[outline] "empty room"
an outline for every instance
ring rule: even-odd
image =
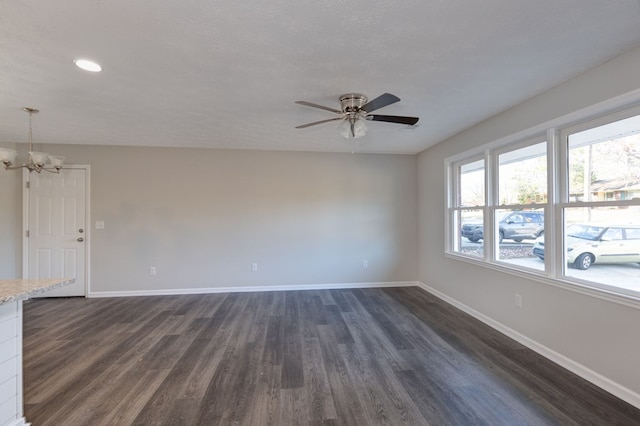
[[[0,1],[0,425],[615,425],[640,425],[640,1],[634,0],[339,2],[78,1]]]

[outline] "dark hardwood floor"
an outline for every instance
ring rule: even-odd
[[[640,425],[640,411],[552,363],[418,288],[368,289],[245,293],[101,299],[39,299],[24,303],[24,373],[25,416],[34,426],[55,425],[381,425]]]

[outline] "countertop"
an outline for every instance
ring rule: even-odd
[[[33,280],[27,279],[5,280],[0,280],[0,305],[19,300],[23,300],[50,290],[74,283],[76,279],[61,278],[57,279],[39,279]]]

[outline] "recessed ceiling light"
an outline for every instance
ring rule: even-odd
[[[102,71],[102,67],[97,63],[93,61],[85,59],[76,59],[73,61],[75,65],[84,70],[92,72],[98,72]]]

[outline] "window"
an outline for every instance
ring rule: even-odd
[[[544,264],[532,252],[532,241],[544,234],[544,208],[547,201],[547,168],[546,143],[539,140],[532,140],[513,148],[492,154],[481,160],[471,160],[454,164],[452,180],[456,182],[453,201],[452,222],[456,224],[451,230],[453,243],[452,252],[469,257],[489,260],[493,259],[519,267],[544,270]],[[485,190],[487,183],[496,180],[498,191],[491,190],[492,196],[488,197]],[[487,173],[487,164],[497,164],[497,173]],[[497,174],[497,180],[489,176]]]
[[[563,129],[550,128],[546,131],[553,143],[549,143],[542,138],[511,142],[486,148],[474,157],[451,160],[447,164],[450,179],[448,244],[447,252],[455,256],[544,277],[640,298],[640,106]]]
[[[640,245],[633,237],[640,228],[640,198],[637,191],[640,186],[640,114],[620,119],[610,119],[604,124],[589,122],[564,131],[562,139],[566,145],[566,158],[568,183],[566,193],[561,195],[566,202],[561,205],[564,221],[564,277],[597,283],[602,286],[640,292]],[[577,240],[571,231],[576,225],[602,231],[588,240]]]
[[[639,239],[640,239],[640,227],[636,228],[626,228],[626,238],[630,240]]]
[[[497,237],[494,241],[495,258],[500,261],[526,268],[544,270],[544,265],[532,252],[533,241],[544,234],[544,208],[547,202],[547,142],[530,143],[524,146],[498,153],[497,158],[498,167],[497,192],[499,208],[494,211],[495,224],[494,228],[497,233]]]
[[[455,231],[453,251],[457,253],[472,257],[480,258],[484,257],[483,238],[483,229],[485,198],[485,160],[476,160],[455,165],[456,175],[456,197],[454,203],[454,227]]]

